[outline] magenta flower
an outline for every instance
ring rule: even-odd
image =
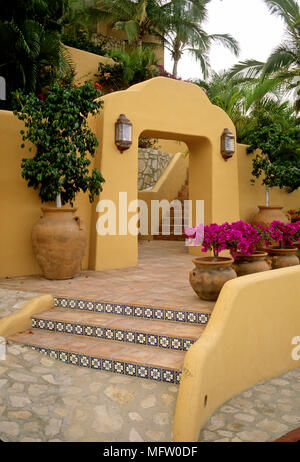
[[[288,223],[286,224],[282,222],[274,220],[271,224],[269,228],[271,238],[280,244],[280,248],[293,247],[294,243],[298,241],[300,237],[300,221],[293,223]]]

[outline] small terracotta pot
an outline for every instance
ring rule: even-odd
[[[283,207],[281,206],[258,206],[259,210],[259,212],[252,218],[251,223],[251,224],[256,225],[260,223],[264,226],[269,227],[271,223],[275,220],[280,221],[284,223],[289,223],[289,219],[287,217],[282,211]]]
[[[276,269],[281,268],[298,265],[299,263],[299,258],[297,257],[297,253],[298,249],[296,247],[292,248],[282,248],[271,246],[266,249],[271,258],[271,261],[272,269]]]
[[[238,254],[235,258],[234,263],[232,266],[237,274],[237,276],[241,276],[270,270],[271,266],[270,258],[268,261],[268,252],[256,251],[250,255]]]
[[[196,267],[189,273],[189,280],[192,287],[195,292],[201,299],[206,300],[213,301],[217,300],[219,294],[224,284],[228,281],[237,277],[236,273],[232,268],[233,258],[219,257],[215,262],[212,257],[200,257],[192,260]]]
[[[84,255],[86,243],[86,233],[84,224],[80,218],[73,216],[77,209],[69,208],[42,207],[43,215],[33,227],[32,232],[32,241],[34,253],[40,267],[45,278],[53,280],[58,280],[73,278],[80,270],[81,261]]]

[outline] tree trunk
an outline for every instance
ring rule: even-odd
[[[178,67],[178,65],[179,59],[174,59],[173,69],[172,74],[176,77],[177,77]]]

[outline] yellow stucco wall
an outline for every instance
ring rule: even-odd
[[[95,75],[97,72],[99,63],[110,64],[116,63],[110,58],[105,57],[84,51],[71,47],[65,45],[69,58],[74,66],[75,72],[75,82],[80,83],[87,81],[96,81]]]
[[[300,360],[293,359],[292,352],[296,345],[291,342],[294,337],[300,337],[300,311],[299,307],[300,293],[300,267],[296,266],[240,277],[225,284],[219,296],[208,324],[202,336],[188,351],[185,358],[174,418],[174,440],[178,442],[197,441],[202,427],[211,414],[227,400],[244,390],[258,383],[300,366]]]

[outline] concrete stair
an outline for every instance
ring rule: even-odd
[[[195,311],[146,306],[122,305],[96,301],[61,298],[56,297],[54,309],[33,315],[31,329],[8,337],[8,341],[27,345],[40,352],[65,363],[137,377],[179,384],[185,353],[196,340],[201,336],[210,317],[210,310],[204,308]]]
[[[189,226],[189,209],[185,206],[184,208],[184,201],[189,199],[189,191],[188,172],[187,168],[187,176],[185,182],[182,186],[176,198],[181,204],[181,208],[178,210],[175,208],[171,208],[169,217],[163,216],[160,223],[159,227],[158,234],[153,236],[154,240],[174,240],[185,241],[186,237],[184,233],[185,228]]]

